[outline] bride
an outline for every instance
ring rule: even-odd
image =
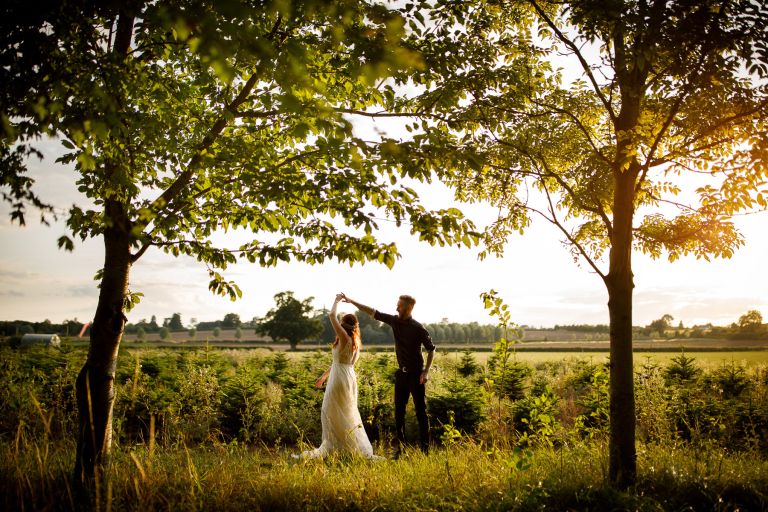
[[[360,332],[357,317],[353,314],[345,314],[340,323],[337,317],[336,306],[344,298],[344,294],[338,294],[329,315],[331,323],[336,333],[336,338],[332,345],[333,362],[330,368],[314,384],[318,389],[327,381],[321,412],[322,436],[322,444],[317,448],[302,453],[301,458],[321,458],[333,452],[346,452],[362,455],[368,458],[374,458],[372,446],[365,432],[358,408],[358,388],[354,365],[359,357],[361,346]]]

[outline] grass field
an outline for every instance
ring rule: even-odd
[[[125,343],[121,348],[115,414],[114,460],[105,479],[91,489],[93,501],[72,486],[76,416],[72,386],[87,348],[71,345],[60,350],[0,348],[0,510],[215,510],[219,512],[254,510],[634,510],[639,511],[682,510],[768,510],[768,351],[688,352],[702,371],[685,381],[666,383],[664,367],[681,352],[636,352],[638,483],[623,492],[607,484],[608,374],[600,364],[576,364],[579,360],[602,364],[608,356],[604,351],[519,351],[513,356],[533,367],[508,376],[523,375],[522,394],[513,400],[495,394],[494,372],[477,368],[464,377],[459,371],[463,347],[439,347],[429,391],[434,447],[428,457],[414,450],[399,460],[372,461],[343,457],[320,461],[299,461],[290,456],[320,442],[322,392],[312,385],[331,359],[327,348],[290,352],[279,348],[237,348]],[[358,365],[361,385],[359,407],[377,454],[391,457],[393,347],[366,348]],[[415,417],[409,409],[406,420],[407,438],[416,439]],[[491,353],[488,349],[474,351],[475,362],[486,362]]]
[[[720,351],[685,352],[687,356],[694,358],[699,365],[706,368],[725,364],[736,363],[749,367],[768,365],[768,350]],[[518,351],[514,356],[519,360],[534,365],[538,363],[558,361],[573,359],[581,359],[593,362],[605,362],[610,354],[606,351],[575,351]],[[635,364],[655,364],[663,366],[667,365],[671,359],[680,356],[681,351],[660,351],[646,352],[636,351],[634,357]],[[231,355],[233,358],[266,357],[274,352],[270,349],[264,348],[247,349],[216,348],[212,349]],[[441,349],[436,352],[435,363],[438,367],[442,361],[458,361],[462,356],[464,351]],[[291,360],[300,360],[306,357],[312,357],[313,351],[286,351],[286,356]],[[479,363],[485,363],[492,354],[489,350],[471,352]],[[363,357],[371,357],[382,353],[382,351],[363,353]],[[136,346],[130,346],[127,350],[137,350]]]
[[[768,365],[768,351],[736,351],[730,352],[722,351],[686,352],[686,356],[694,358],[699,365],[703,367],[718,366],[735,362],[747,367],[759,365]],[[597,352],[561,351],[552,352],[544,351],[518,351],[515,356],[519,360],[533,365],[543,362],[561,361],[571,359],[583,359],[594,362],[606,362],[610,353],[601,351]],[[635,352],[634,357],[635,365],[642,364],[654,364],[665,366],[671,359],[679,356],[681,352],[653,351],[655,352]],[[493,352],[473,352],[477,360],[484,363],[491,356]],[[462,356],[461,352],[445,353],[441,357],[457,360]]]
[[[765,460],[755,460],[748,455],[709,450],[696,453],[668,447],[640,446],[638,460],[640,477],[636,486],[626,491],[616,490],[606,483],[606,447],[601,443],[521,451],[498,449],[462,441],[447,449],[434,450],[428,457],[414,451],[399,460],[370,461],[346,457],[317,461],[294,461],[287,451],[225,446],[166,450],[150,453],[143,447],[118,448],[110,471],[90,506],[96,510],[110,511],[184,510],[194,511],[299,510],[390,511],[511,510],[632,510],[639,511],[686,510],[759,511],[768,506],[768,466]],[[0,506],[8,510],[81,510],[86,504],[80,502],[69,481],[74,447],[64,444],[44,446],[0,443]]]

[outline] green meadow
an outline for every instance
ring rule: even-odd
[[[607,353],[600,352],[537,352],[439,351],[427,393],[433,447],[428,457],[413,449],[399,460],[392,460],[394,358],[391,350],[365,353],[358,364],[359,408],[376,453],[386,458],[375,462],[343,456],[322,461],[296,461],[291,455],[320,443],[322,390],[313,388],[314,379],[331,363],[328,351],[275,351],[264,349],[172,349],[123,345],[118,363],[112,464],[91,489],[72,488],[76,415],[72,385],[86,352],[65,345],[62,350],[0,348],[0,508],[7,510],[79,510],[87,505],[103,510],[542,510],[763,510],[768,508],[768,370],[765,352],[636,353],[635,376],[639,478],[636,486],[620,492],[607,483],[608,387]],[[407,435],[416,440],[416,423],[409,405]]]

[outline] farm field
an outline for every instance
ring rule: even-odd
[[[709,367],[732,363],[740,364],[746,367],[768,365],[768,350],[747,350],[745,351],[706,351],[696,352],[686,351],[686,355],[695,360],[701,367]],[[595,363],[608,362],[609,351],[518,351],[515,356],[517,360],[533,365],[544,362],[555,362],[571,360],[583,360]],[[634,365],[651,364],[666,366],[672,359],[681,355],[681,351],[658,351],[648,352],[636,351],[634,355]],[[484,363],[492,356],[492,352],[485,351],[481,352],[472,352],[478,361]],[[440,356],[453,361],[458,361],[462,355],[461,351],[442,354]]]
[[[663,341],[650,343],[636,342],[634,360],[636,365],[645,363],[664,365],[684,352],[703,366],[714,366],[735,362],[745,366],[768,365],[768,341],[733,342],[726,340],[708,340],[703,344],[697,341],[683,344],[673,341]],[[604,362],[609,354],[606,344],[599,342],[580,342],[558,343],[528,343],[517,346],[514,357],[530,364],[561,361],[569,359],[581,359],[597,363]],[[298,350],[291,352],[285,344],[258,344],[219,342],[208,342],[208,349],[232,354],[247,353],[249,357],[265,357],[277,351],[284,351],[289,360],[300,360],[309,353],[327,350],[325,345],[300,345]],[[443,344],[438,346],[436,361],[458,361],[466,349],[470,350],[479,363],[484,364],[493,354],[491,344],[477,345]],[[206,341],[162,343],[157,342],[135,343],[123,343],[123,350],[134,351],[157,349],[205,349]],[[392,352],[394,347],[385,345],[364,345],[363,356]],[[87,346],[83,341],[73,345],[81,348]]]
[[[745,350],[743,351],[716,351],[686,352],[687,356],[692,358],[703,367],[711,367],[731,363],[735,363],[748,367],[764,365],[768,366],[768,350]],[[609,351],[581,351],[576,349],[568,351],[518,351],[513,356],[516,360],[533,365],[544,362],[556,362],[572,360],[582,360],[594,363],[601,363],[606,362],[609,355]],[[665,366],[674,358],[680,356],[681,351],[667,351],[641,352],[637,351],[634,358],[635,365],[644,364],[654,364]],[[463,350],[446,349],[442,347],[436,352],[435,363],[439,369],[441,363],[449,362],[453,364],[458,363],[464,354]],[[254,349],[216,349],[229,353],[236,354],[242,352],[254,357],[266,357],[274,351],[264,348]],[[486,364],[488,360],[494,353],[489,350],[478,351],[470,350],[472,356],[481,364]],[[285,351],[286,356],[293,361],[300,361],[313,352],[305,351]],[[362,358],[370,358],[382,353],[382,348],[377,347],[376,351],[363,352]],[[135,350],[132,346],[130,350]]]

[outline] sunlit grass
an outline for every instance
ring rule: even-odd
[[[327,351],[290,353],[233,349],[185,352],[153,348],[122,352],[113,461],[105,480],[91,490],[98,510],[404,510],[768,510],[768,462],[765,449],[765,368],[719,368],[724,364],[740,364],[745,353],[711,352],[720,359],[708,359],[689,352],[699,366],[713,368],[698,379],[705,392],[664,384],[658,356],[676,357],[677,353],[637,353],[638,486],[623,493],[606,484],[608,461],[604,430],[574,431],[580,398],[591,396],[589,388],[577,396],[573,391],[589,376],[605,370],[594,364],[606,361],[604,353],[518,353],[514,356],[534,366],[548,361],[563,363],[537,366],[531,387],[549,384],[559,397],[559,410],[528,412],[515,425],[551,414],[559,427],[540,437],[542,447],[529,450],[493,449],[527,442],[510,430],[516,405],[534,404],[524,399],[514,403],[479,399],[488,418],[447,449],[435,448],[427,458],[416,450],[402,460],[371,461],[348,458],[298,462],[290,456],[305,448],[295,444],[318,442],[319,391],[309,387],[315,374],[331,359]],[[76,450],[72,442],[74,405],[67,387],[80,365],[69,363],[76,353],[4,352],[4,378],[0,390],[7,418],[0,433],[0,510],[82,510],[86,505],[69,480]],[[200,403],[212,389],[223,401],[245,387],[229,387],[234,382],[255,387],[263,407],[239,411],[255,421],[245,437],[236,431],[225,433],[233,417],[223,405],[207,410],[181,407]],[[366,352],[359,366],[369,412],[375,399],[389,405],[391,391],[387,388],[393,354]],[[437,352],[435,370],[429,385],[433,405],[456,378],[462,353]],[[154,418],[163,426],[159,436],[135,427]],[[696,408],[689,414],[674,408],[676,397],[687,397]],[[132,404],[144,404],[156,408],[156,416],[133,414]],[[739,398],[716,397],[740,383],[747,386]],[[461,381],[467,386],[488,386],[482,373]],[[211,379],[197,381],[202,387],[180,385],[199,373]],[[389,439],[387,417],[379,418],[381,439]],[[164,379],[137,373],[146,367],[147,372],[163,372]],[[212,424],[212,430],[196,434],[199,425]],[[386,455],[388,450],[378,445],[377,453]],[[408,425],[416,428],[411,410]],[[263,380],[275,371],[274,381]]]
[[[446,449],[435,449],[428,457],[415,450],[400,460],[371,461],[355,458],[333,458],[323,461],[296,461],[284,450],[257,449],[228,445],[189,449],[182,446],[149,454],[145,447],[118,449],[100,493],[100,510],[318,510],[473,510],[594,509],[681,510],[689,506],[696,510],[730,509],[761,510],[768,505],[768,463],[747,454],[731,455],[716,450],[698,453],[661,446],[642,446],[639,451],[639,484],[626,492],[615,491],[605,483],[606,449],[602,443],[522,451],[494,450],[468,441]],[[82,505],[73,494],[68,478],[74,450],[64,442],[48,448],[32,443],[25,446],[3,443],[0,450],[4,510],[77,509]]]
[[[690,351],[686,352],[686,356],[694,358],[697,364],[705,368],[716,367],[725,364],[735,363],[747,367],[752,367],[762,365],[768,365],[768,350],[757,350],[755,351],[736,351],[730,352],[720,351],[694,352]],[[538,363],[574,360],[583,360],[595,363],[608,362],[609,353],[601,351],[517,351],[514,357],[518,360],[534,365]],[[635,351],[634,356],[635,365],[650,363],[666,366],[672,359],[680,356],[680,351],[649,352]],[[438,355],[452,361],[458,361],[463,355],[461,351],[452,352],[438,351]],[[479,363],[485,364],[492,355],[490,351],[477,351],[472,353]]]

